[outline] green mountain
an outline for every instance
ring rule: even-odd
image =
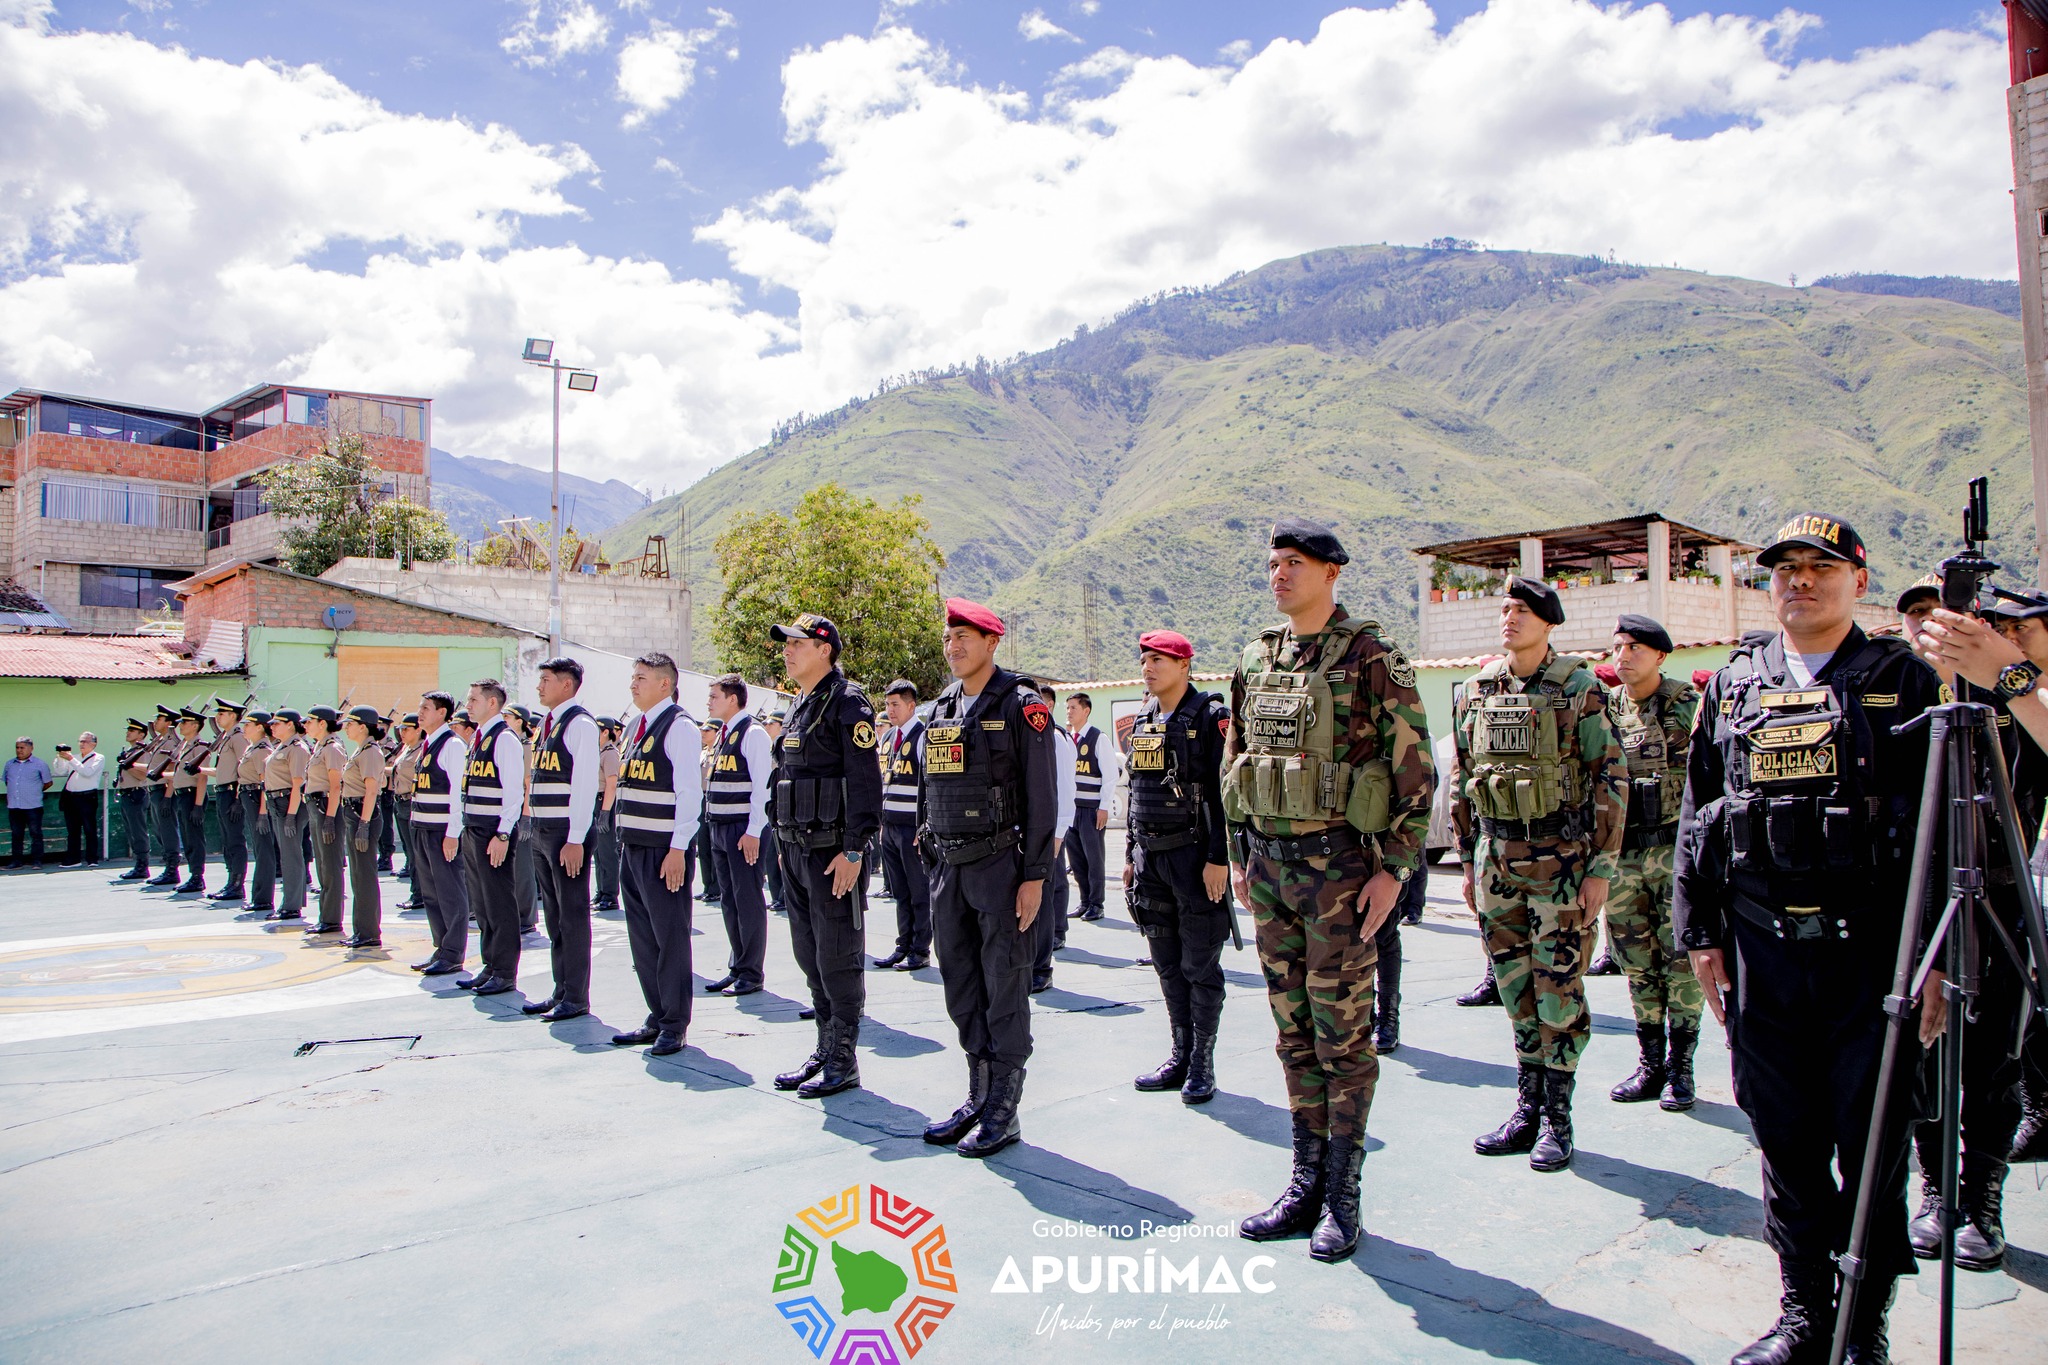
[[[551,517],[550,471],[486,457],[464,457],[434,448],[431,466],[433,507],[444,514],[456,533],[478,543],[501,531],[504,520],[525,516],[540,526]],[[646,495],[619,480],[598,481],[565,472],[560,476],[564,525],[591,537],[602,533],[649,503]]]
[[[1163,624],[1195,640],[1199,666],[1222,667],[1271,614],[1263,583],[1264,531],[1279,513],[1304,512],[1337,526],[1353,558],[1342,597],[1412,640],[1416,571],[1406,547],[1464,536],[1563,525],[1645,511],[1757,541],[1795,510],[1821,508],[1850,520],[1870,543],[1877,592],[1895,591],[1948,551],[1969,476],[1991,475],[1995,544],[2024,579],[2032,567],[2031,482],[2019,323],[1999,312],[1946,299],[1787,286],[1557,255],[1377,246],[1328,250],[1274,263],[1211,288],[1157,296],[1036,356],[913,377],[820,417],[789,423],[771,443],[622,522],[607,538],[613,555],[636,554],[646,533],[667,533],[673,557],[686,508],[703,609],[716,604],[710,545],[736,511],[791,506],[804,490],[828,479],[882,499],[917,492],[949,557],[944,589],[990,602],[1012,626],[1003,662],[1069,678],[1132,675],[1136,633]],[[1092,594],[1096,657],[1090,668],[1083,603]]]

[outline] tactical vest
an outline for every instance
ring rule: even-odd
[[[624,751],[624,766],[618,783],[613,814],[622,841],[640,847],[666,848],[672,846],[676,828],[676,773],[667,751],[666,740],[671,727],[686,715],[680,706],[670,704],[634,745]]]
[[[533,823],[566,829],[571,821],[571,796],[575,759],[566,745],[566,737],[572,722],[579,718],[589,718],[589,712],[578,703],[571,703],[551,726],[548,741],[537,749],[534,764],[534,777],[528,796]]]
[[[1590,833],[1589,784],[1576,744],[1576,727],[1570,720],[1575,701],[1564,690],[1571,674],[1586,667],[1584,659],[1558,654],[1521,693],[1508,690],[1511,664],[1504,658],[1482,670],[1472,682],[1479,699],[1471,705],[1469,797],[1475,816],[1510,829],[1487,829],[1497,837],[1583,839]]]
[[[438,737],[425,743],[417,764],[412,795],[411,818],[414,824],[448,827],[451,810],[452,784],[440,761],[442,750],[455,736],[452,727],[444,725]]]
[[[741,744],[754,722],[750,716],[742,715],[724,727],[720,739],[713,749],[710,771],[706,786],[705,818],[718,823],[746,823],[751,817],[754,781]]]
[[[771,792],[771,811],[778,838],[786,844],[807,849],[836,848],[843,844],[846,800],[845,767],[847,759],[843,737],[832,733],[840,720],[840,705],[853,685],[836,670],[793,706],[775,748],[780,763]],[[872,752],[862,751],[857,761],[876,761]]]
[[[1358,633],[1378,631],[1377,622],[1347,618],[1329,623],[1313,665],[1284,670],[1277,664],[1281,630],[1263,633],[1264,668],[1246,673],[1238,751],[1221,778],[1226,816],[1234,822],[1248,818],[1333,822],[1346,821],[1363,833],[1380,833],[1391,827],[1392,766],[1383,759],[1355,766],[1336,757],[1337,730],[1336,704],[1325,663],[1342,663]]]
[[[507,731],[507,723],[500,717],[493,717],[478,733],[474,747],[469,752],[463,780],[463,823],[466,828],[496,831],[507,800],[505,775],[500,773],[496,759],[497,737]]]
[[[1171,714],[1161,716],[1157,698],[1148,698],[1132,729],[1130,758],[1130,819],[1133,838],[1148,851],[1158,852],[1195,843],[1200,834],[1203,786],[1197,779],[1200,773],[1196,725],[1216,697],[1192,689]]]
[[[1678,707],[1696,695],[1688,682],[1665,678],[1648,702],[1638,703],[1620,686],[1609,693],[1608,712],[1620,739],[1628,764],[1630,785],[1623,847],[1628,850],[1673,844],[1686,775],[1685,754],[1689,746],[1689,729],[1678,721]],[[1645,708],[1657,707],[1658,723],[1651,723]]]
[[[919,780],[917,744],[924,731],[924,721],[914,718],[897,730],[889,749],[884,752],[882,817],[884,822],[895,825],[916,823]]]
[[[1104,773],[1099,756],[1101,733],[1094,725],[1073,737],[1076,748],[1075,775],[1075,804],[1077,812],[1099,810]]]
[[[1019,775],[1017,740],[1001,715],[1006,699],[1022,680],[1015,674],[999,674],[970,705],[957,689],[942,694],[927,724],[924,741],[925,825],[942,846],[989,843],[989,853],[1016,844],[1018,815],[1011,796]]]

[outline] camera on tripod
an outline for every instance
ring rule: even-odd
[[[2002,566],[1983,555],[1981,546],[1989,539],[1988,478],[1980,476],[1970,480],[1964,518],[1963,538],[1965,550],[1940,562],[1941,580],[1940,594],[1942,606],[1952,612],[1967,613],[1973,610],[1985,581]]]

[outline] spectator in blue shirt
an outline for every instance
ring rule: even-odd
[[[33,741],[24,735],[15,742],[15,757],[4,766],[11,840],[10,868],[40,867],[44,864],[43,804],[44,792],[52,785],[53,777],[47,764],[33,753]],[[25,837],[33,847],[32,862],[25,850]]]

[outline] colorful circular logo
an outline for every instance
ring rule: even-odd
[[[957,1287],[943,1226],[930,1211],[873,1184],[852,1186],[799,1212],[785,1228],[772,1288],[776,1308],[814,1357],[834,1365],[900,1365],[918,1354],[956,1304]]]

